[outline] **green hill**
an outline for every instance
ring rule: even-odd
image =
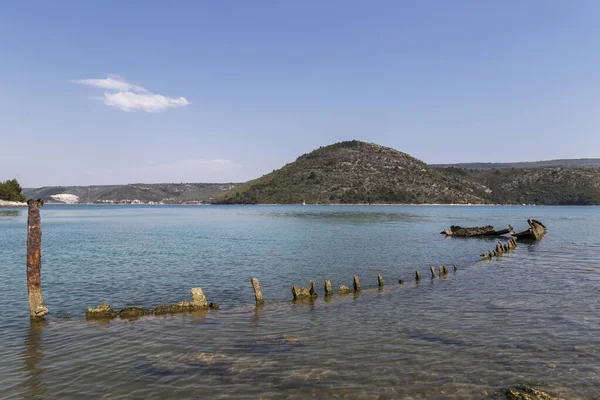
[[[445,168],[430,166],[404,153],[380,145],[355,141],[347,141],[320,148],[302,156],[281,168],[232,190],[212,202],[222,204],[296,204],[301,203],[340,204],[400,203],[423,204],[489,204],[600,204],[600,168],[566,168],[556,167],[485,169]]]
[[[487,187],[459,175],[433,168],[409,155],[387,147],[358,141],[347,141],[323,147],[301,156],[295,161],[282,168],[230,191],[227,195],[217,199],[217,203],[228,204],[287,203],[357,203],[487,203]]]

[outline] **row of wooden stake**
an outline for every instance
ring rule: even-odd
[[[292,286],[291,290],[294,300],[307,299],[314,298],[318,296],[315,289],[315,283],[312,279],[307,287]],[[353,276],[353,287],[352,289],[344,285],[341,285],[338,290],[338,295],[346,295],[355,292],[360,292],[362,289],[359,278],[358,276]],[[261,304],[265,302],[260,287],[259,281],[252,276],[250,280],[253,287],[256,303]],[[325,280],[324,288],[325,296],[332,296],[334,293],[332,288],[332,284],[330,280]],[[450,272],[446,266],[439,266],[439,276],[441,277],[446,275]],[[384,286],[384,279],[379,273],[377,276],[378,283],[378,287],[381,288]],[[421,280],[421,274],[419,270],[415,270],[415,279],[417,282]],[[436,273],[435,268],[430,266],[431,278],[436,278]],[[454,264],[453,268],[455,272],[459,269]],[[401,278],[398,283],[403,284],[404,282]]]

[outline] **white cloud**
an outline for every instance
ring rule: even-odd
[[[104,104],[111,106],[116,107],[124,111],[133,111],[140,109],[149,112],[156,112],[163,111],[168,108],[182,107],[191,104],[188,100],[183,97],[177,98],[172,98],[157,94],[148,93],[142,94],[131,92],[120,92],[114,93],[104,92]]]
[[[185,97],[173,98],[158,94],[152,93],[143,87],[129,83],[117,77],[110,76],[104,79],[87,79],[75,80],[74,82],[79,84],[101,88],[107,90],[111,90],[114,92],[105,92],[103,99],[104,104],[129,112],[138,110],[142,110],[148,112],[158,112],[163,111],[169,108],[183,107],[191,104]]]
[[[96,87],[109,90],[130,91],[143,92],[147,90],[140,86],[134,85],[124,81],[117,77],[112,77],[110,76],[104,79],[88,79],[74,80],[75,83]]]

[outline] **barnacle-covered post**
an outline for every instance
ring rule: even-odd
[[[43,318],[49,311],[43,304],[41,281],[41,238],[42,234],[41,225],[40,209],[43,205],[42,199],[34,200],[32,199],[27,201],[28,207],[28,220],[27,243],[27,283],[30,312],[31,318]]]
[[[255,295],[256,304],[260,304],[264,303],[263,296],[260,287],[259,282],[256,278],[252,277],[251,276],[251,281]]]

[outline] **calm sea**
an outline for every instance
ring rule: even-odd
[[[254,399],[346,398],[351,399],[483,399],[502,387],[521,384],[536,385],[570,398],[600,398],[600,207],[284,206],[155,206],[45,205],[42,210],[43,238],[43,291],[45,303],[51,312],[45,323],[29,323],[25,263],[26,241],[26,211],[0,210],[0,398],[35,398]],[[438,232],[454,224],[466,226],[491,224],[498,228],[512,224],[516,230],[525,229],[528,217],[543,221],[549,231],[539,244],[521,244],[514,253],[492,261],[479,261],[480,252],[494,248],[495,240],[446,238]],[[219,302],[222,309],[194,315],[152,317],[131,321],[116,319],[108,323],[85,321],[84,310],[106,301],[116,309],[128,306],[149,307],[191,299],[189,288],[202,287],[209,301]],[[323,298],[323,280],[351,286],[353,274],[359,276],[364,289],[359,296]],[[313,278],[321,295],[315,302],[294,304],[291,300],[291,285],[306,285]],[[250,276],[259,278],[266,303],[255,308]],[[429,265],[458,266],[443,278],[429,279]],[[418,285],[414,280],[414,269],[420,269],[424,278]],[[387,282],[383,290],[377,290],[377,273]]]

